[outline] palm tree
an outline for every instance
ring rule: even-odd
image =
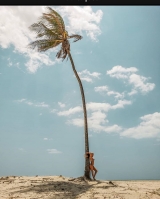
[[[54,10],[51,7],[47,7],[48,11],[47,13],[43,13],[38,22],[33,24],[29,27],[31,31],[37,32],[36,33],[36,38],[42,38],[40,39],[35,40],[37,41],[32,42],[27,46],[32,49],[36,48],[39,52],[43,52],[55,47],[61,44],[61,47],[56,56],[58,58],[62,58],[63,61],[67,57],[69,57],[72,67],[74,73],[78,81],[81,93],[83,107],[84,117],[84,123],[85,143],[85,153],[90,151],[89,150],[88,132],[87,115],[85,97],[83,88],[81,80],[75,68],[75,67],[70,51],[70,46],[69,39],[74,39],[74,43],[75,42],[83,38],[82,37],[82,36],[75,34],[69,36],[67,31],[65,29],[65,25],[63,20],[61,16]],[[86,179],[90,179],[89,163],[89,159],[85,157],[85,167],[84,176]]]

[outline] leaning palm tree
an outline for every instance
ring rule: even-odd
[[[35,41],[31,42],[28,46],[30,48],[34,49],[36,48],[39,52],[43,52],[55,47],[61,44],[61,47],[56,56],[58,58],[62,58],[62,60],[69,57],[72,67],[74,73],[78,81],[81,93],[83,107],[84,117],[84,123],[85,143],[85,153],[90,151],[89,150],[88,132],[87,115],[85,97],[83,88],[81,80],[75,68],[75,67],[70,51],[70,46],[69,39],[74,39],[74,43],[75,42],[83,38],[82,37],[82,36],[75,34],[69,36],[67,31],[65,29],[65,25],[63,20],[61,16],[54,10],[50,7],[47,7],[48,11],[47,13],[43,13],[38,22],[33,24],[29,27],[31,31],[33,31],[37,33],[36,38],[40,38]],[[85,157],[85,167],[84,176],[86,179],[90,179],[89,163],[89,159]]]

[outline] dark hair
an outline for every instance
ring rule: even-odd
[[[87,158],[91,157],[90,156],[90,154],[87,154],[88,157]]]

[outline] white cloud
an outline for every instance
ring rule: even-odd
[[[31,105],[33,105],[33,103],[29,101],[27,101],[26,104]]]
[[[99,78],[99,77],[101,74],[97,72],[94,72],[92,73],[86,69],[80,72],[78,72],[78,74],[80,77],[80,79],[88,82],[93,82],[93,78]]]
[[[87,110],[96,111],[102,111],[107,112],[112,109],[123,108],[124,108],[125,105],[129,105],[133,103],[132,102],[128,100],[118,100],[118,103],[114,105],[112,105],[108,103],[99,103],[91,102],[87,104]]]
[[[108,86],[99,86],[101,87],[96,87],[93,89],[97,92],[108,92],[109,89]]]
[[[100,93],[105,94],[105,93],[109,96],[113,95],[115,98],[115,99],[119,99],[120,97],[120,99],[124,98],[124,93],[125,92],[121,93],[115,91],[109,90],[110,89],[106,86],[98,86],[100,87],[96,87],[94,88],[95,92],[99,92]]]
[[[32,102],[26,99],[22,99],[20,100],[16,100],[16,102],[20,103],[24,103],[31,106],[40,107],[45,108],[49,108],[49,105],[44,102]]]
[[[89,77],[80,77],[81,80],[88,82],[93,82],[91,78]],[[79,76],[81,76],[80,74]]]
[[[92,111],[103,111],[107,112],[108,111],[111,109],[111,105],[108,103],[103,103],[89,102],[91,103],[87,103],[87,110]]]
[[[26,99],[20,99],[22,100],[17,100],[17,102],[21,102],[20,103],[24,101],[26,101]]]
[[[143,76],[135,74],[138,70],[138,69],[134,67],[126,68],[123,67],[118,65],[119,66],[114,66],[112,69],[107,71],[107,74],[112,77],[119,79],[122,79],[128,82],[128,84],[132,85],[133,87],[132,91],[127,94],[130,95],[130,96],[136,94],[138,91],[142,93],[143,94],[145,94],[150,91],[154,89],[155,85],[154,83],[150,83],[146,82],[151,78],[147,78]]]
[[[1,6],[0,9],[0,33],[1,31],[0,38],[0,44],[2,48],[7,48],[13,45],[15,49],[14,51],[15,53],[17,52],[23,54],[29,60],[24,64],[27,66],[27,70],[32,73],[35,73],[39,67],[43,64],[48,65],[53,65],[55,62],[52,61],[47,54],[43,53],[39,53],[35,51],[28,49],[27,46],[30,42],[35,40],[34,34],[30,31],[28,27],[32,24],[37,21],[38,17],[40,17],[45,7],[43,6]],[[10,64],[11,66],[11,62],[10,60]]]
[[[102,111],[100,110],[105,111],[109,111],[107,110],[111,109],[111,105],[107,103],[99,103],[89,102],[91,103],[87,103],[86,106],[87,110],[92,111]],[[67,116],[75,114],[83,111],[82,107],[78,106],[77,106],[73,108],[68,109],[70,110],[61,111],[57,113],[59,116]]]
[[[133,74],[129,76],[129,83],[133,85],[134,87],[134,89],[136,89],[142,92],[142,93],[146,93],[154,89],[155,85],[154,83],[149,83],[145,82],[150,78],[148,78],[135,74]]]
[[[47,141],[52,140],[52,138],[44,138],[43,140]]]
[[[54,113],[58,112],[57,111],[57,109],[53,109],[49,112]]]
[[[144,115],[144,116],[140,118],[142,122],[138,125],[138,126],[126,129],[119,134],[122,136],[129,137],[137,139],[146,138],[153,138],[155,137],[160,138],[160,113],[158,112],[156,112],[152,114]]]
[[[113,110],[117,109],[118,108],[124,108],[125,105],[129,105],[133,103],[132,102],[128,100],[118,100],[118,103],[114,105],[112,105],[108,103],[101,103],[91,102],[86,104],[87,111],[95,112],[100,111],[107,112],[112,109]],[[69,116],[83,111],[82,107],[78,106],[77,106],[73,108],[71,108],[68,110],[63,111],[59,111],[57,114],[60,116]]]
[[[124,98],[124,91],[122,94],[118,92],[114,91],[108,91],[107,94],[108,96],[113,95],[115,95],[113,96],[117,99],[122,98],[120,99]]]
[[[134,67],[126,68],[123,67],[119,65],[115,66],[112,68],[113,69],[106,71],[108,72],[106,73],[112,77],[116,77],[117,79],[120,78],[128,78],[128,74],[129,75],[138,71],[138,69]]]
[[[54,65],[56,62],[51,61],[48,55],[44,54],[45,53],[40,53],[33,50],[27,50],[26,55],[29,59],[29,60],[26,64],[25,62],[25,66],[26,66],[28,71],[31,73],[35,73],[37,70],[39,68],[43,65],[41,64],[50,65]]]
[[[34,50],[28,49],[27,46],[30,42],[35,40],[35,34],[29,30],[29,26],[34,23],[35,23],[45,10],[46,6],[1,6],[0,9],[0,46],[3,48],[7,48],[13,45],[15,53],[20,53],[24,55],[27,59],[25,65],[27,68],[28,72],[32,73],[36,72],[38,68],[44,65],[53,65],[59,61],[55,57],[55,61],[51,60],[49,56],[51,52],[55,51],[56,53],[57,49],[56,47],[55,50],[51,50],[46,53],[39,53]],[[97,24],[99,24],[101,20],[103,14],[101,10],[96,11],[98,12],[93,12],[90,6],[88,8],[84,7],[76,6],[60,6],[56,9],[66,18],[68,18],[69,24],[68,29],[71,33],[76,32],[86,31],[87,34],[91,39],[96,40],[96,38],[101,32]],[[13,64],[10,60],[9,65]]]
[[[141,119],[141,123],[137,126],[126,129],[116,124],[110,125],[108,120],[107,119],[107,115],[100,107],[100,109],[96,111],[96,110],[90,113],[89,111],[88,116],[88,127],[91,131],[96,132],[116,133],[120,133],[118,134],[122,137],[128,137],[137,139],[148,138],[155,138],[160,139],[160,113],[158,112],[154,112],[156,113],[146,115],[140,118]],[[68,124],[74,125],[78,127],[83,127],[84,125],[84,119],[82,118],[74,118],[68,120],[67,123]],[[112,106],[111,109],[120,108],[125,107],[123,106],[130,103],[126,101],[125,102],[120,101],[117,105]]]
[[[74,118],[76,119],[67,120],[66,124],[71,124],[79,127],[83,127],[84,125],[84,120],[80,118]]]
[[[25,100],[25,103],[28,105],[33,105],[33,103],[29,101]],[[22,100],[21,102],[23,102]]]
[[[83,6],[85,7],[79,6],[61,6],[57,8],[57,12],[58,10],[62,16],[63,17],[67,16],[69,24],[65,28],[72,32],[71,33],[78,33],[82,34],[83,31],[87,32],[86,33],[92,40],[97,41],[97,36],[101,34],[101,31],[98,25],[102,19],[103,13],[101,10],[97,10],[95,13],[92,9],[91,6]]]
[[[58,102],[58,105],[62,108],[66,107],[64,106],[66,105],[60,102]]]
[[[108,120],[106,120],[106,114],[101,112],[102,111],[95,111],[97,112],[92,112],[90,116],[88,116],[88,125],[89,129],[90,129],[95,132],[101,132],[101,131],[109,133],[113,132],[116,133],[121,131],[119,130],[123,129],[119,126],[117,125],[111,125],[111,126],[108,124]],[[81,118],[77,118],[73,119],[69,120],[68,119],[67,124],[71,124],[79,127],[83,127],[84,125],[84,120]]]
[[[47,149],[48,153],[53,154],[61,153],[63,152],[56,150],[58,149]]]
[[[78,106],[76,107],[68,109],[70,110],[65,111],[61,111],[57,113],[59,116],[68,116],[82,111],[82,107]]]
[[[87,120],[88,118],[88,126],[92,131],[99,132],[103,131],[108,133],[113,132],[120,132],[122,129],[123,128],[115,124],[113,125],[109,125],[109,121],[106,119],[107,115],[107,113],[109,110],[113,110],[121,108],[124,108],[124,106],[129,105],[133,102],[126,100],[119,100],[117,104],[113,105],[112,105],[108,103],[99,103],[91,102],[86,105],[88,113]],[[66,124],[71,124],[79,127],[83,127],[84,125],[84,119],[80,117],[81,118],[76,118],[67,120]],[[79,113],[77,112],[82,111],[82,107],[80,110],[80,107],[77,107],[70,109],[67,111],[65,111],[61,112],[61,116],[68,116],[74,113]]]
[[[134,95],[138,93],[135,89],[132,89],[131,92],[128,93],[129,97],[130,96]]]
[[[106,114],[101,112],[102,111],[99,111],[91,113],[91,115],[88,119],[88,124],[93,131],[102,131],[103,129],[103,125],[107,124],[108,122],[108,120],[106,120]]]
[[[42,103],[37,103],[33,105],[37,107],[42,107],[47,108],[50,106],[44,102],[40,102]]]
[[[122,127],[118,125],[114,124],[115,125],[108,126],[104,128],[104,131],[108,133],[117,133],[121,131],[122,129]]]
[[[124,108],[125,105],[130,105],[133,103],[131,101],[127,100],[118,100],[118,103],[112,106],[111,109]]]

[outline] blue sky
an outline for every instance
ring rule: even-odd
[[[160,95],[160,58],[159,54],[160,44],[160,6],[53,6],[63,17],[69,34],[75,33],[82,35],[83,39],[75,43],[71,43],[71,52],[78,72],[83,84],[86,98],[89,130],[89,143],[90,149],[95,155],[95,166],[98,170],[97,179],[112,180],[143,179],[160,179],[160,107],[159,103]],[[27,29],[32,23],[37,22],[38,17],[45,11],[45,6],[0,6],[0,13],[0,111],[0,157],[1,163],[0,176],[11,175],[62,175],[75,178],[84,174],[84,137],[82,103],[78,84],[71,67],[70,61],[63,61],[55,59],[59,46],[42,54],[26,48],[28,43],[35,40],[35,35]]]

